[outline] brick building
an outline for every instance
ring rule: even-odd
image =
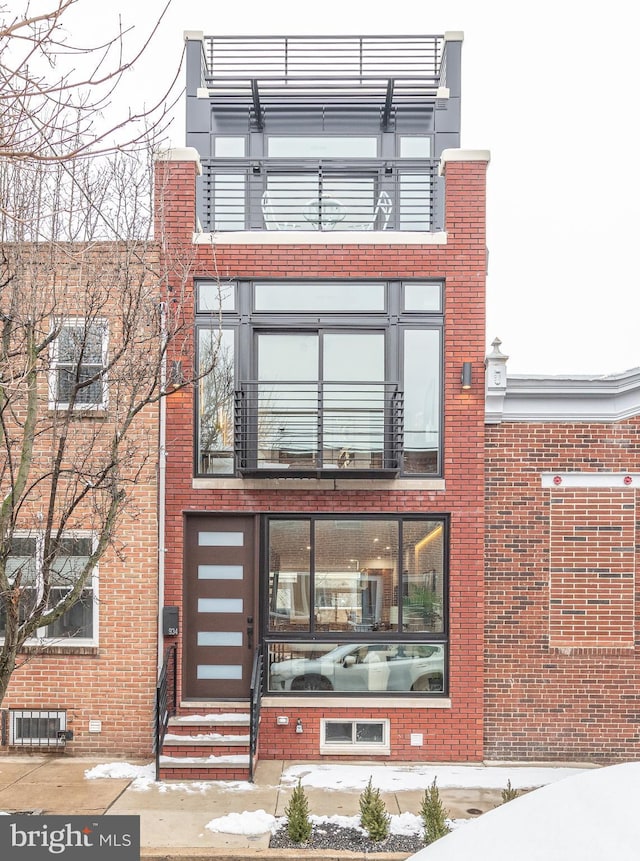
[[[640,380],[637,370],[603,377],[506,377],[506,359],[496,341],[487,361],[486,493],[486,619],[485,757],[499,759],[565,759],[604,762],[636,758],[639,738],[638,586],[636,577],[638,536],[637,493],[640,466],[638,436],[640,409]]]
[[[6,636],[11,603],[18,607],[18,621],[23,624],[42,601],[45,616],[71,591],[86,567],[91,572],[74,605],[58,618],[33,630],[15,658],[14,670],[0,712],[2,746],[6,749],[140,756],[149,754],[154,711],[158,632],[157,518],[158,408],[154,404],[141,411],[125,434],[126,412],[141,399],[140,388],[152,381],[148,371],[154,360],[146,335],[144,311],[156,309],[158,257],[153,246],[135,242],[2,244],[2,363],[0,487],[2,491],[2,574],[7,576],[0,614],[0,637]],[[123,446],[113,448],[116,431],[122,434]],[[107,536],[109,522],[117,523],[113,540]],[[105,552],[97,554],[102,540],[109,543]]]
[[[193,247],[193,343],[190,351],[202,376],[198,386],[175,394],[167,404],[165,603],[179,619],[179,635],[166,641],[177,648],[179,713],[163,751],[163,776],[245,776],[247,764],[204,763],[203,758],[221,750],[205,745],[206,735],[222,725],[215,712],[245,720],[256,676],[263,680],[258,744],[261,758],[339,756],[468,761],[483,757],[483,598],[485,183],[488,152],[459,150],[460,37],[230,39],[187,34],[187,149],[172,151],[159,161],[158,218],[169,248]],[[239,738],[221,752],[243,752]]]

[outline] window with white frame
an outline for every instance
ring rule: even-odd
[[[59,325],[59,333],[51,345],[50,404],[51,408],[98,409],[106,409],[106,381],[104,375],[107,357],[107,339],[108,331],[106,321],[99,319],[87,320],[80,317],[62,321]]]
[[[333,753],[338,754],[390,753],[389,719],[375,720],[321,719],[321,728],[320,752],[327,754]]]
[[[44,538],[42,533],[13,536],[11,552],[6,561],[6,569],[9,581],[13,585],[18,580],[20,586],[19,621],[27,620],[42,598],[44,586]],[[31,640],[54,642],[73,640],[73,645],[93,645],[97,640],[97,569],[94,568],[78,598],[61,616],[49,625],[39,628]],[[63,536],[58,542],[54,557],[49,565],[49,581],[50,587],[47,604],[47,611],[62,602],[86,567],[94,547],[94,539],[91,535],[75,533]],[[0,603],[0,638],[4,637],[6,629],[6,611],[4,605]]]
[[[66,729],[66,712],[61,710],[10,710],[9,733],[9,744],[19,746],[43,746],[60,745],[65,742],[61,735]]]

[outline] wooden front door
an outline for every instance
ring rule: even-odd
[[[254,621],[254,518],[238,516],[198,516],[187,517],[185,542],[184,679],[184,697],[195,699],[246,698],[249,694],[256,628]]]

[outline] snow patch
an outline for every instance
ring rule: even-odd
[[[274,816],[267,813],[262,809],[250,812],[233,813],[214,819],[207,823],[205,827],[210,831],[231,834],[253,836],[270,833],[277,829],[280,821]]]
[[[155,781],[155,763],[150,763],[147,765],[134,765],[127,762],[112,762],[100,764],[90,769],[84,771],[84,775],[86,779],[110,778],[121,779],[139,779],[151,781]]]

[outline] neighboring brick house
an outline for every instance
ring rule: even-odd
[[[65,523],[55,555],[53,582],[48,607],[60,601],[95,550],[110,496],[90,489],[99,469],[111,459],[114,427],[122,427],[122,415],[132,402],[137,377],[145,377],[130,348],[125,375],[112,360],[122,346],[122,322],[141,319],[126,311],[147,292],[158,295],[158,254],[146,243],[59,243],[3,245],[2,311],[17,320],[34,319],[36,339],[46,345],[49,332],[59,333],[40,353],[37,368],[37,421],[34,437],[33,468],[19,504],[15,506],[15,524],[7,566],[10,587],[19,571],[26,587],[20,599],[26,617],[43,593],[43,561],[50,504],[53,535]],[[137,756],[150,754],[157,673],[158,586],[157,563],[158,533],[158,405],[147,407],[137,418],[120,457],[120,476],[129,501],[118,523],[116,540],[100,559],[78,602],[55,622],[34,632],[21,650],[1,709],[2,746],[13,751],[26,749]],[[9,374],[28,365],[27,346],[10,338],[7,316],[3,316],[2,405],[2,447],[0,481],[4,497],[12,469],[16,488],[29,381]],[[17,346],[15,365],[7,355],[6,344]],[[6,634],[6,615],[0,611],[0,637]],[[65,450],[60,470],[56,472],[57,451]],[[57,475],[58,487],[52,490],[52,475]]]
[[[639,534],[637,495],[640,484],[640,373],[636,370],[609,376],[506,377],[506,359],[497,340],[487,362],[486,495],[486,618],[485,757],[492,759],[616,761],[637,757],[640,738],[640,664],[638,656],[639,588],[636,575]]]
[[[210,38],[191,32],[187,37],[187,143],[190,149],[168,152],[158,163],[158,224],[170,249],[193,248],[193,356],[203,375],[198,386],[175,393],[167,404],[166,537],[164,603],[179,612],[179,634],[165,641],[178,647],[178,714],[164,748],[161,773],[167,777],[246,776],[248,760],[204,761],[211,753],[243,754],[239,738],[211,744],[211,734],[231,712],[236,726],[246,720],[255,657],[263,655],[259,753],[262,758],[338,756],[473,761],[483,757],[483,442],[484,426],[485,180],[488,152],[459,150],[460,34],[412,38]]]

